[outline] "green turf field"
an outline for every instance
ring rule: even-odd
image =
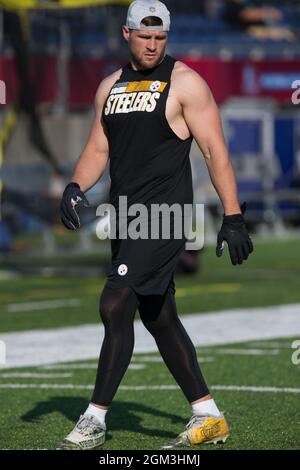
[[[205,449],[300,449],[300,414],[299,410],[300,366],[292,364],[292,341],[299,338],[275,338],[271,340],[245,342],[240,344],[198,348],[197,353],[202,370],[220,409],[225,411],[231,430],[231,437],[225,444],[203,447]],[[87,405],[92,392],[96,370],[96,360],[49,366],[0,370],[0,449],[53,449],[70,430]],[[255,243],[255,252],[243,266],[231,267],[227,253],[220,259],[215,258],[214,247],[206,248],[201,258],[201,270],[196,276],[176,276],[176,295],[179,314],[209,312],[232,308],[265,306],[294,303],[300,303],[300,289],[299,240]],[[108,434],[104,449],[159,449],[162,444],[182,431],[190,416],[189,405],[158,354],[135,354],[107,417]],[[104,277],[26,277],[0,280],[1,332],[51,328],[99,322],[98,299],[105,281]],[[76,299],[78,306],[70,308],[48,308],[51,301]]]
[[[198,312],[207,312],[232,308],[255,307],[282,304],[296,303],[300,302],[300,281],[299,244],[298,240],[273,242],[255,243],[255,251],[243,265],[232,266],[226,251],[220,260],[215,255],[214,246],[205,249],[200,259],[201,268],[198,274],[190,276],[176,276],[176,296],[179,314]],[[28,276],[17,279],[0,280],[0,297],[1,313],[0,332],[32,329],[49,328],[90,323],[95,323],[99,320],[98,309],[99,297],[105,282],[105,277],[39,277]],[[52,301],[59,299],[78,299],[78,307],[68,308],[41,308],[37,310],[11,311],[10,305],[18,303]],[[95,255],[91,261],[95,265]]]
[[[280,340],[250,342],[220,347],[198,348],[198,360],[215,399],[220,409],[225,411],[231,430],[231,436],[225,444],[205,446],[200,449],[300,449],[299,420],[299,385],[300,367],[291,363],[291,338]],[[0,398],[2,406],[1,419],[1,448],[12,449],[54,449],[61,438],[70,431],[82,411],[87,407],[94,383],[96,360],[73,363],[69,368],[68,363],[38,368],[12,369],[1,372],[1,387],[8,383],[7,388],[0,389]],[[102,449],[108,450],[159,449],[162,444],[182,431],[190,416],[190,407],[158,354],[135,354],[119,388],[112,406],[107,415],[107,440]],[[34,374],[43,374],[39,377],[17,376],[28,372]],[[170,385],[174,387],[162,389],[157,388]],[[246,387],[261,387],[253,391]],[[230,390],[230,386],[237,386],[237,390]],[[291,387],[295,392],[284,390]]]

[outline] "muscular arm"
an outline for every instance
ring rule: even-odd
[[[109,146],[105,126],[101,118],[102,111],[108,92],[116,79],[115,74],[103,80],[98,88],[95,99],[95,116],[86,145],[76,165],[71,181],[78,183],[82,191],[84,192],[91,188],[101,177],[104,172],[108,160],[109,152]]]
[[[220,115],[214,99],[205,81],[195,72],[189,68],[183,69],[178,74],[178,78],[176,87],[178,91],[183,111],[183,115],[186,123],[190,131],[198,145],[204,157],[210,176],[212,182],[219,196],[223,206],[225,215],[241,213],[240,206],[238,200],[236,181],[232,165],[229,158],[224,138]]]

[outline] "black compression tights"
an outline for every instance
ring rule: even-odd
[[[111,289],[106,286],[103,291],[100,300],[100,313],[105,329],[105,334],[100,354],[95,387],[92,398],[92,403],[106,406],[110,405],[131,360],[134,344],[134,330],[133,326],[135,313],[138,307],[142,322],[154,338],[165,363],[189,402],[195,401],[209,393],[198,364],[195,349],[177,314],[175,299],[172,291],[168,290],[164,296],[157,295],[143,296],[138,295],[130,288]]]

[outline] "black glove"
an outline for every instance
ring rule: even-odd
[[[236,214],[227,216],[223,215],[223,223],[218,235],[217,241],[216,254],[218,257],[222,256],[224,243],[225,240],[228,245],[231,261],[233,265],[240,264],[248,258],[249,254],[253,252],[253,245],[245,225],[245,221],[243,215],[246,209],[246,202],[241,206],[242,214]]]
[[[60,210],[61,220],[67,229],[74,230],[81,227],[78,211],[82,206],[86,207],[90,205],[84,194],[80,189],[80,187],[77,183],[71,182],[66,187],[63,194],[60,206]]]

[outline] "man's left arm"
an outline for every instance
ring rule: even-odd
[[[194,71],[188,69],[181,73],[181,77],[178,81],[177,90],[185,121],[190,131],[204,156],[211,180],[221,200],[224,210],[223,224],[218,236],[217,256],[221,256],[223,248],[223,242],[227,241],[232,264],[241,264],[253,250],[253,245],[246,229],[244,220],[238,199],[236,179],[225,142],[219,110],[208,86],[204,80]]]
[[[241,212],[238,200],[235,175],[228,154],[224,138],[220,115],[218,108],[207,84],[195,71],[185,71],[185,87],[178,88],[185,121],[190,131],[198,145],[204,157],[210,176],[212,182],[219,196],[223,206],[225,215],[237,214]]]

